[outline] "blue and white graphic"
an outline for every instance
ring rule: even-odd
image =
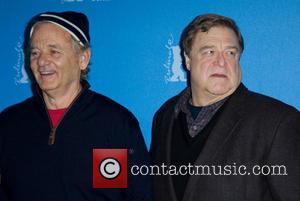
[[[29,83],[29,79],[25,69],[24,60],[24,54],[23,50],[21,37],[20,37],[18,42],[14,49],[15,49],[17,57],[16,62],[16,63],[13,67],[13,68],[16,72],[14,79],[16,85],[21,84],[25,84]]]
[[[185,74],[183,67],[181,54],[181,50],[179,45],[174,45],[174,39],[172,34],[171,34],[167,44],[165,47],[168,49],[168,57],[167,61],[164,65],[164,66],[167,70],[166,76],[165,77],[165,81],[168,82],[184,82],[186,81]]]

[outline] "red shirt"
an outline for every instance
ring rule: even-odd
[[[66,112],[67,108],[62,108],[64,109],[56,109],[54,110],[48,109],[48,111],[52,124],[53,127],[56,127],[64,114]]]

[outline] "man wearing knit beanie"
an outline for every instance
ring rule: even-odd
[[[114,201],[129,200],[151,200],[150,179],[146,176],[135,176],[125,171],[134,165],[148,165],[148,153],[137,120],[130,111],[112,100],[89,89],[90,85],[87,81],[88,66],[91,58],[89,27],[88,18],[82,13],[69,11],[67,12],[48,12],[42,13],[32,18],[25,31],[25,50],[28,55],[32,77],[32,88],[33,96],[26,100],[10,107],[0,113],[0,169],[1,173],[0,200],[19,201],[67,201],[110,200]],[[130,150],[129,155],[126,150]]]

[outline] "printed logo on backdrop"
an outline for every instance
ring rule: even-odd
[[[26,72],[24,62],[24,54],[22,46],[22,42],[23,44],[21,37],[20,37],[14,49],[15,49],[17,57],[17,59],[16,63],[13,67],[16,72],[15,77],[14,75],[14,80],[16,85],[21,84],[25,84],[29,83],[29,78]]]
[[[113,0],[61,0],[61,4],[66,3],[76,3],[89,2],[93,2],[91,3],[98,2],[109,2]]]
[[[180,49],[179,45],[174,44],[174,38],[172,34],[170,34],[170,36],[166,45],[164,46],[167,48],[168,52],[168,57],[166,63],[164,63],[164,67],[168,70],[167,71],[165,75],[165,81],[166,83],[171,82],[185,82],[186,80],[186,75],[184,69],[183,70],[182,59],[180,53]]]

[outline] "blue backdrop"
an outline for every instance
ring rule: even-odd
[[[181,60],[178,47],[179,37],[184,27],[197,15],[210,12],[225,15],[235,19],[243,34],[245,41],[245,50],[241,60],[243,75],[243,81],[250,89],[279,99],[300,109],[300,33],[299,0],[225,0],[156,0],[149,1],[133,0],[41,0],[21,1],[14,0],[12,1],[1,1],[0,11],[2,47],[1,52],[0,83],[0,112],[9,105],[14,104],[23,100],[31,95],[28,79],[23,69],[23,55],[22,51],[23,33],[26,24],[32,16],[45,11],[58,11],[73,10],[84,12],[89,18],[92,49],[92,64],[89,80],[94,90],[112,98],[132,111],[139,120],[147,144],[149,147],[151,135],[151,125],[153,114],[163,102],[183,89],[186,85],[186,76],[180,64]]]

